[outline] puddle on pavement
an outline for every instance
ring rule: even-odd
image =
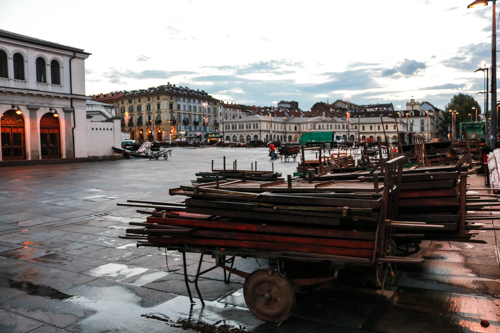
[[[72,296],[59,291],[56,289],[47,286],[39,285],[30,282],[24,281],[17,281],[12,279],[4,278],[0,278],[0,287],[14,288],[21,291],[25,291],[29,295],[31,295],[43,297],[47,297],[53,299],[62,300],[70,298]]]
[[[127,265],[110,263],[95,268],[89,271],[88,274],[97,277],[122,277],[118,281],[126,279],[136,275],[144,273],[150,269],[137,267],[133,268],[129,268]]]
[[[72,329],[78,328],[86,332],[142,332],[146,331],[155,332],[163,331],[168,333],[170,327],[184,330],[189,329],[201,332],[224,333],[240,333],[249,332],[254,328],[263,323],[251,315],[248,309],[220,303],[207,301],[203,308],[198,300],[192,305],[188,297],[178,296],[165,302],[150,307],[140,306],[144,299],[129,289],[122,286],[99,287],[82,285],[74,288],[70,292],[79,295],[65,301],[80,305],[96,313],[76,324]]]

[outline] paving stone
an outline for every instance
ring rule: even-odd
[[[94,267],[101,265],[105,263],[104,261],[100,260],[67,254],[57,253],[51,253],[46,255],[28,260],[30,262],[55,267],[74,272],[83,272],[88,270]]]
[[[26,318],[26,317],[13,312],[7,311],[3,309],[0,309],[0,332],[31,332],[36,328],[44,326],[44,324],[36,320],[30,318]]]

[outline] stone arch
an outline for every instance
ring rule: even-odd
[[[154,131],[152,127],[148,127],[146,130],[147,137],[147,141],[151,142],[154,141]]]
[[[156,140],[159,141],[163,141],[163,132],[161,127],[157,127],[156,132]]]
[[[25,121],[22,114],[18,114],[13,110],[6,110],[1,117],[0,125],[1,135],[2,160],[22,160],[26,159],[25,130]]]
[[[40,133],[41,155],[41,159],[52,159],[61,158],[61,143],[60,126],[60,122],[59,117],[56,117],[54,113],[49,112],[45,114],[41,117],[40,124]]]

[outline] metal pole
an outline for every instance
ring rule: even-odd
[[[451,111],[452,121],[451,119],[452,124],[451,139],[452,142],[454,139],[454,111]]]
[[[492,13],[492,59],[491,92],[492,96],[491,105],[491,113],[492,111],[491,122],[490,147],[492,149],[496,149],[496,138],[498,131],[497,105],[497,94],[496,71],[497,66],[496,63],[496,0],[493,0]]]
[[[488,121],[488,115],[489,89],[489,68],[486,68],[486,95],[485,114],[485,135],[486,133],[485,141],[487,144],[488,140],[489,131],[488,133],[489,128]]]

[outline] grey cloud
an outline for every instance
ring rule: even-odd
[[[328,76],[328,82],[310,86],[307,88],[310,93],[326,93],[337,90],[343,90],[347,89],[352,90],[360,90],[380,87],[379,86],[372,77],[374,71],[366,69],[360,69],[356,70],[351,70],[343,72],[332,72],[324,73],[324,75]]]
[[[143,55],[140,55],[137,59],[137,61],[147,61],[151,59],[151,57]]]
[[[140,80],[145,79],[168,79],[172,77],[182,75],[193,74],[196,72],[184,71],[173,71],[151,70],[146,70],[138,72],[135,72],[131,70],[120,71],[112,68],[109,72],[105,72],[103,76],[109,79],[113,83],[124,83],[121,79],[136,79]]]
[[[391,69],[385,69],[381,72],[381,76],[384,77],[390,76],[398,72],[397,71],[397,70],[393,68]]]
[[[445,84],[434,86],[423,88],[423,90],[436,90],[453,89],[462,89],[467,85],[465,84],[460,84],[448,83],[446,84]]]
[[[380,66],[380,64],[376,63],[359,62],[356,62],[348,64],[347,68],[351,69],[361,67],[367,67]]]
[[[363,104],[387,102],[395,102],[387,98],[387,96],[401,93],[401,91],[385,91],[381,92],[365,91],[369,89],[380,87],[373,79],[378,72],[371,70],[356,70],[342,73],[332,72],[323,74],[328,81],[321,84],[312,85],[298,84],[293,80],[265,80],[244,78],[236,75],[213,75],[197,76],[189,79],[189,81],[178,82],[179,85],[186,85],[193,89],[204,90],[214,96],[221,95],[230,96],[230,100],[237,102],[245,101],[248,105],[271,106],[273,100],[295,100],[300,102],[299,107],[304,110],[308,110],[317,102],[328,99],[332,101],[344,98],[342,93],[336,91],[347,90],[352,91],[354,103]],[[450,83],[443,85],[422,89],[423,96],[419,100],[426,100],[443,109],[456,92],[437,94],[435,90],[431,95],[425,96],[425,90],[432,89],[439,91],[446,89],[461,89],[463,85]],[[314,97],[321,94],[329,97],[323,98]],[[483,82],[478,77],[478,84]],[[408,99],[412,94],[408,91]]]
[[[404,61],[398,64],[391,69],[386,69],[382,70],[381,75],[382,77],[386,77],[395,75],[397,77],[401,74],[405,76],[415,75],[422,71],[427,67],[425,63],[416,61],[417,60],[404,59]]]
[[[466,71],[473,71],[477,69],[480,65],[482,61],[487,61],[491,59],[491,48],[490,44],[485,42],[485,43],[474,44],[470,44],[466,46],[459,48],[457,55],[451,58],[444,60],[443,63],[445,66]]]
[[[291,69],[287,69],[296,67],[301,68],[303,67],[303,63],[299,62],[294,62],[290,60],[284,59],[279,60],[260,61],[241,66],[207,66],[203,67],[213,69],[220,71],[232,71],[236,75],[245,75],[259,73],[271,73],[279,75],[285,74],[296,73]]]
[[[251,74],[256,73],[263,73],[286,74],[292,73],[295,71],[285,70],[281,68],[286,67],[302,67],[302,63],[298,62],[293,62],[289,60],[284,59],[280,60],[263,61],[252,63],[242,67],[236,71],[236,74],[241,75]]]

